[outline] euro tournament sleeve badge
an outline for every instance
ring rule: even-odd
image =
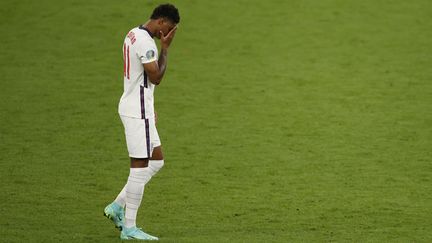
[[[148,50],[146,53],[146,58],[149,59],[153,59],[155,56],[155,52],[152,50]]]

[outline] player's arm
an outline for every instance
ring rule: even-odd
[[[168,49],[175,35],[175,34],[177,27],[176,25],[165,37],[162,31],[161,32],[161,49],[158,61],[154,61],[149,63],[142,64],[144,65],[145,72],[147,73],[149,79],[152,83],[156,85],[160,84],[161,81],[164,75],[167,65],[167,59]]]
[[[167,56],[166,52],[162,48],[160,55],[159,60],[148,63],[143,64],[145,72],[146,72],[150,82],[156,85],[159,85],[164,75],[166,68],[167,60],[166,56]]]

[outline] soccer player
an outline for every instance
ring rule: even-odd
[[[166,70],[168,50],[175,35],[180,18],[178,10],[173,4],[162,4],[155,8],[150,18],[146,23],[134,28],[126,35],[123,46],[124,74],[124,92],[119,103],[119,114],[125,129],[127,147],[130,159],[130,172],[127,182],[115,200],[104,209],[104,215],[113,221],[116,227],[121,230],[120,239],[158,240],[158,238],[148,234],[136,227],[136,217],[143,195],[146,183],[163,167],[164,163],[160,140],[156,127],[156,121],[154,109],[154,100],[153,95],[155,86],[160,84]],[[158,50],[153,37],[160,39],[160,54]]]

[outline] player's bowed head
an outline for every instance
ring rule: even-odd
[[[162,4],[155,8],[152,14],[148,23],[147,22],[148,27],[152,28],[154,32],[154,36],[159,39],[170,36],[174,34],[178,24],[180,22],[180,18],[178,10],[174,5],[170,4]]]

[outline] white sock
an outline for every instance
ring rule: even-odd
[[[154,176],[164,165],[164,160],[150,160],[149,163],[149,167],[151,171],[151,175]]]
[[[151,176],[155,175],[164,165],[164,160],[150,160],[149,162],[149,166],[151,174]],[[124,208],[126,204],[126,192],[127,182],[125,185],[114,201],[115,202],[119,205]]]
[[[128,176],[128,181],[126,185],[126,202],[125,223],[125,227],[130,228],[136,226],[136,218],[138,209],[141,203],[144,191],[145,184],[151,179],[151,173],[149,167],[144,168],[131,168],[129,178]]]
[[[126,204],[126,190],[127,184],[125,184],[125,185],[114,201],[116,203],[122,207],[124,208]]]

